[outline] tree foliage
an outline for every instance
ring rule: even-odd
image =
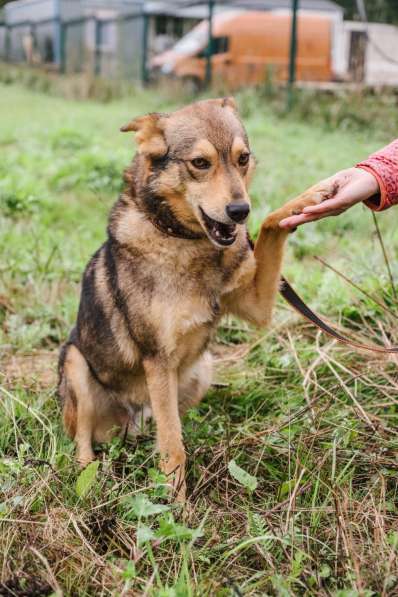
[[[364,0],[364,3],[368,20],[373,22],[398,23],[398,0]],[[359,20],[360,16],[358,10],[356,0],[334,0],[340,5],[344,7],[345,11],[345,18]]]

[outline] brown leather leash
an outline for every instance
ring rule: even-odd
[[[296,292],[284,277],[282,277],[280,292],[286,301],[305,318],[316,326],[322,331],[340,342],[352,347],[368,351],[379,353],[398,354],[398,347],[393,347],[389,348],[372,345],[364,344],[354,341],[350,339],[331,327],[326,323],[315,313],[307,305]]]

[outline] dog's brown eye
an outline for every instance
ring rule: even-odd
[[[191,162],[194,167],[198,169],[206,169],[210,168],[210,163],[207,159],[198,157],[200,158],[194,158]]]
[[[250,157],[250,153],[246,152],[241,154],[238,160],[238,162],[240,166],[244,166],[247,165]]]

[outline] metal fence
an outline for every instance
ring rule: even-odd
[[[85,73],[106,78],[119,78],[146,82],[148,78],[148,55],[153,54],[152,48],[148,48],[148,27],[156,35],[156,19],[161,19],[162,14],[149,14],[138,9],[134,14],[122,14],[114,18],[101,18],[93,15],[70,19],[52,18],[52,19],[0,24],[0,60],[13,63],[27,63],[31,65],[45,65],[56,68],[63,73]],[[184,19],[191,26],[207,17],[209,24],[207,47],[203,52],[205,63],[205,71],[203,75],[203,83],[209,85],[213,78],[212,57],[220,51],[213,37],[213,17],[216,4],[215,0],[188,0],[179,4],[186,9],[199,5],[203,5],[202,15],[194,19]],[[258,65],[248,64],[247,70],[254,71],[259,69]],[[163,37],[171,37],[168,30]],[[293,6],[297,7],[297,0],[293,1]],[[265,77],[266,67],[261,70]],[[183,26],[180,32],[179,38],[183,33]],[[294,80],[294,70],[290,77]],[[158,23],[161,30],[162,23]]]
[[[95,0],[90,9],[90,0],[85,5],[91,16],[81,12],[69,10],[73,4],[70,0],[64,0],[66,10],[56,18],[33,11],[30,0],[28,14],[32,21],[18,21],[8,18],[6,24],[0,24],[0,59],[8,62],[47,66],[65,73],[85,73],[106,78],[146,82],[150,75],[153,80],[171,76],[194,91],[212,83],[224,89],[271,83],[288,84],[290,103],[295,80],[303,84],[330,85],[345,83],[363,84],[373,86],[398,85],[398,63],[396,52],[398,45],[398,28],[386,23],[369,23],[365,21],[344,21],[342,9],[316,14],[303,8],[313,4],[302,0],[279,0],[287,9],[273,13],[274,0],[264,0],[261,4],[264,13],[272,13],[267,25],[262,18],[247,15],[254,33],[248,34],[248,25],[241,25],[245,9],[239,8],[242,4],[249,6],[247,0],[228,0],[229,14],[220,0],[174,0],[170,2],[128,2],[128,13],[111,11],[109,0]],[[178,51],[174,43],[183,38]],[[202,25],[206,19],[209,24],[207,31]],[[17,7],[19,2],[8,4]]]
[[[26,21],[13,24],[0,24],[0,59],[7,62],[56,67],[61,73],[85,73],[108,78],[118,78],[138,80],[145,78],[146,44],[146,15],[139,13],[109,19],[100,19],[93,17],[86,17],[70,20],[50,19],[42,21]]]

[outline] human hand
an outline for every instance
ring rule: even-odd
[[[380,192],[379,184],[376,178],[370,173],[363,169],[354,167],[339,172],[325,181],[324,182],[333,189],[332,194],[329,192],[323,201],[317,205],[305,207],[301,213],[284,219],[280,222],[279,226],[283,228],[293,229],[302,224],[331,216],[336,216],[342,213],[357,203],[361,202]]]

